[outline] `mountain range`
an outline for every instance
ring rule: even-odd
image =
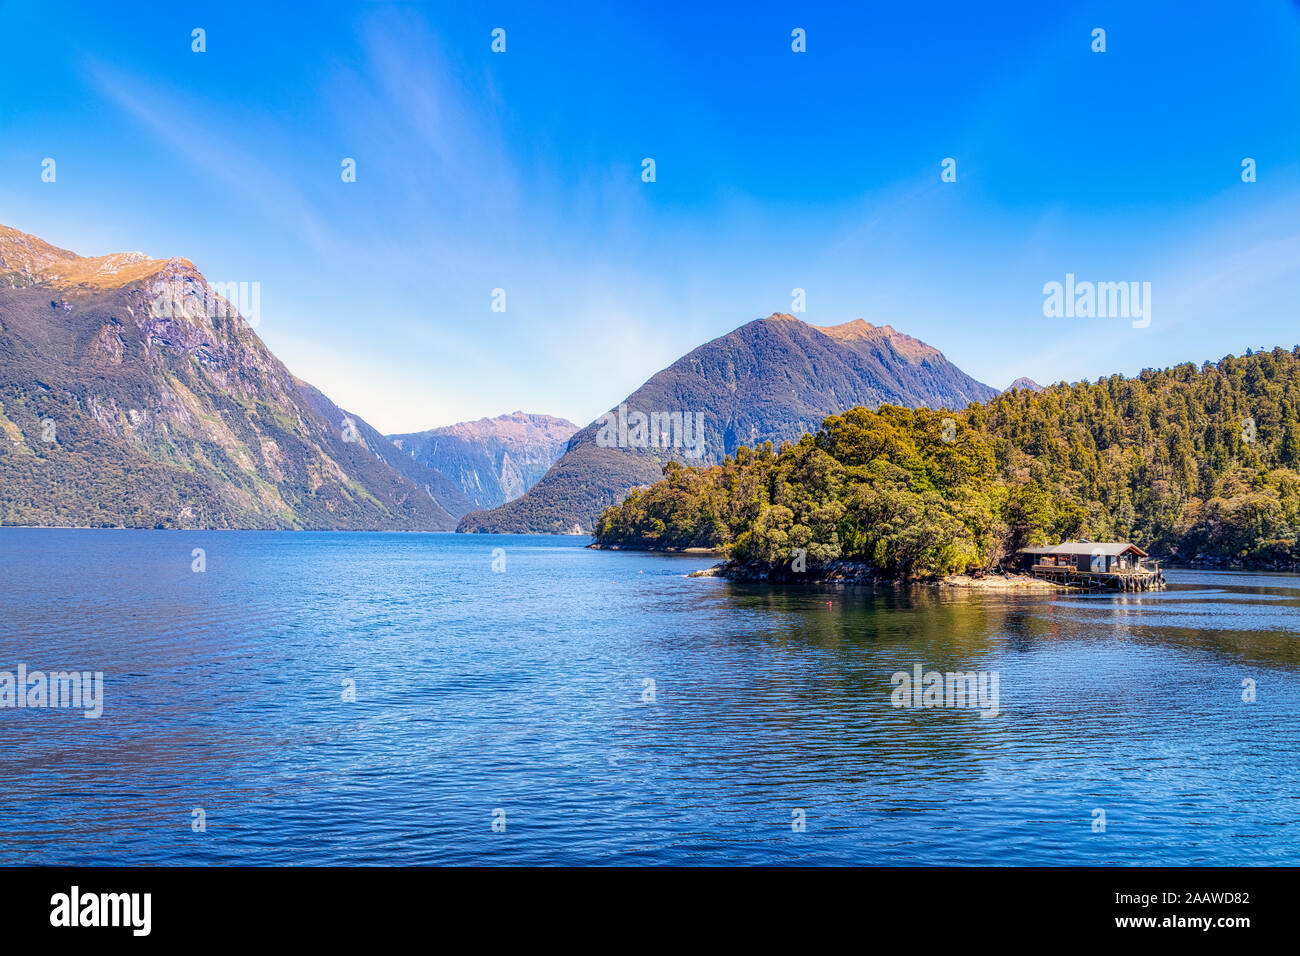
[[[620,502],[630,489],[658,481],[665,461],[675,459],[690,464],[716,464],[742,445],[796,440],[807,431],[814,431],[826,416],[857,406],[876,408],[885,403],[904,406],[960,409],[995,397],[998,391],[967,376],[934,348],[887,325],[878,327],[860,319],[833,327],[816,327],[785,313],[750,322],[699,347],[656,374],[610,411],[620,424],[601,441],[603,417],[575,434],[564,456],[523,497],[488,511],[468,513],[458,525],[459,531],[506,533],[553,532],[590,532],[602,509]],[[699,449],[672,441],[648,446],[622,439],[622,421],[638,413],[648,417],[681,414],[703,423],[704,437]]]
[[[795,440],[831,414],[864,404],[960,409],[998,394],[952,365],[938,350],[893,328],[860,321],[818,328],[783,313],[754,320],[691,351],[655,375],[603,417],[581,429],[564,419],[524,412],[387,437],[293,374],[270,352],[238,309],[185,258],[155,259],[138,252],[87,258],[0,225],[0,524],[153,527],[542,532],[590,532],[599,513],[635,487],[657,481],[666,460],[716,464],[744,444]],[[653,444],[646,442],[641,415],[650,421]]]
[[[185,258],[158,260],[137,252],[86,258],[5,226],[0,229],[0,523],[41,525],[316,529],[449,530],[473,505],[455,482],[405,455],[359,417],[348,413],[292,374],[272,355],[242,316]]]
[[[520,497],[540,479],[565,451],[569,440],[578,429],[578,425],[561,418],[517,411],[510,414],[447,426],[416,433],[389,435],[389,440],[413,459],[450,477],[477,509],[493,508]]]

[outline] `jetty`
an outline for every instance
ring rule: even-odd
[[[1055,545],[1028,547],[1017,552],[1014,562],[1016,570],[1044,580],[1088,590],[1112,590],[1131,592],[1164,590],[1165,580],[1157,562],[1149,562],[1149,554],[1131,543],[1071,541]]]

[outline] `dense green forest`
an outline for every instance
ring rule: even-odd
[[[876,412],[861,407],[826,419],[818,433],[781,447],[740,448],[720,465],[699,469],[668,462],[661,480],[601,514],[595,537],[601,546],[660,548],[710,547],[724,550],[736,561],[780,566],[803,548],[810,568],[839,557],[864,561],[892,575],[921,576],[992,568],[1020,546],[1078,539],[1130,541],[1173,562],[1272,568],[1300,567],[1300,350],[1277,349],[1197,367],[1193,364],[1035,391],[1015,390],[957,413],[883,406]]]

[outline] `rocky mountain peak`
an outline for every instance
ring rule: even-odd
[[[0,225],[0,276],[10,288],[39,283],[61,289],[83,288],[89,290],[102,290],[121,287],[148,277],[174,263],[183,264],[194,273],[194,264],[182,259],[164,260],[154,259],[141,252],[126,252],[94,257],[84,257],[8,226]]]
[[[917,364],[927,359],[941,359],[943,353],[917,338],[899,332],[889,324],[877,326],[860,318],[835,326],[823,327],[813,326],[819,331],[839,341],[851,344],[858,343],[887,344],[898,354],[913,364]]]
[[[1009,392],[1015,390],[1020,389],[1032,391],[1036,392],[1043,391],[1044,387],[1039,384],[1035,381],[1027,377],[1022,376],[1009,385],[1005,391]]]

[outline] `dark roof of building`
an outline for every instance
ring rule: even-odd
[[[1144,558],[1148,553],[1130,543],[1120,542],[1066,542],[1058,545],[1026,547],[1020,553],[1030,554],[1118,556],[1125,553],[1132,552]]]

